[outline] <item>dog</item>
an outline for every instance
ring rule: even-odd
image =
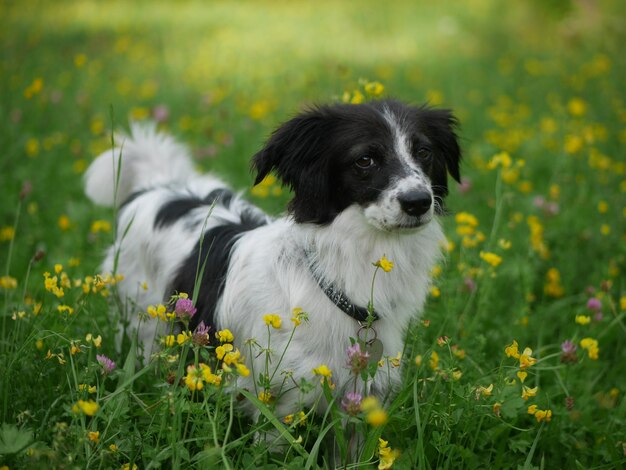
[[[266,346],[269,327],[263,322],[263,314],[279,314],[284,327],[271,332],[271,349],[277,357],[290,344],[279,368],[290,371],[295,382],[312,378],[312,369],[324,364],[333,371],[332,380],[340,388],[349,383],[352,374],[346,366],[346,350],[367,318],[370,299],[377,319],[371,324],[386,356],[394,356],[402,350],[409,322],[420,315],[429,291],[431,270],[440,257],[445,238],[437,217],[445,213],[444,199],[448,193],[448,174],[459,183],[461,152],[456,132],[457,122],[451,111],[410,105],[394,100],[380,100],[362,104],[334,104],[311,107],[279,126],[252,160],[256,185],[272,172],[294,193],[285,216],[273,218],[242,198],[217,177],[196,173],[188,149],[152,125],[134,124],[120,148],[99,155],[86,172],[86,195],[97,204],[119,207],[116,240],[108,250],[102,272],[117,272],[125,275],[117,290],[123,298],[130,298],[141,309],[168,299],[175,292],[193,293],[197,275],[204,266],[190,329],[202,322],[216,330],[229,328],[235,336],[235,345],[246,355],[245,341],[251,337]],[[393,368],[370,381],[370,393],[384,397],[400,383],[400,370]],[[130,321],[143,341],[146,359],[155,350],[156,322]],[[294,387],[276,403],[277,416],[294,413],[299,394]],[[372,288],[373,264],[383,256],[395,263],[391,271],[378,275]],[[307,312],[308,319],[291,334],[290,321],[292,309],[298,307]],[[265,356],[246,358],[256,372],[263,370]],[[254,374],[241,378],[240,386],[254,391]],[[310,395],[303,404],[310,407],[316,399]],[[148,290],[140,287],[146,281]]]

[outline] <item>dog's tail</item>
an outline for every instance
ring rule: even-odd
[[[96,204],[107,206],[119,206],[133,193],[142,189],[179,180],[185,180],[196,173],[188,149],[169,135],[157,131],[155,123],[135,123],[130,124],[131,134],[118,136],[115,143],[118,147],[104,152],[93,161],[85,175],[85,193]]]

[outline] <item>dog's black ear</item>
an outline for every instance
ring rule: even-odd
[[[263,149],[252,158],[252,169],[256,172],[255,185],[259,183],[273,170],[285,186],[289,186],[295,195],[289,204],[289,211],[298,223],[311,222],[321,224],[327,223],[333,217],[329,202],[329,161],[328,134],[332,121],[321,110],[313,109],[295,117],[282,125],[273,132]]]
[[[431,181],[435,195],[438,199],[439,204],[443,211],[443,200],[448,193],[448,173],[460,184],[461,179],[460,172],[461,152],[456,131],[459,123],[450,110],[442,109],[436,109],[420,108],[418,111],[419,115],[418,119],[421,127],[432,142],[434,152],[431,173]]]

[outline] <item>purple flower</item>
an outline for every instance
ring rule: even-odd
[[[169,108],[165,105],[161,104],[154,107],[152,111],[153,118],[154,118],[156,122],[161,123],[162,123],[168,120],[169,116]]]
[[[101,366],[105,375],[111,373],[116,367],[116,363],[105,355],[97,355],[96,357],[97,361]]]
[[[587,308],[592,311],[596,312],[601,310],[602,308],[602,302],[598,299],[594,297],[593,297],[588,300],[587,304]]]
[[[569,354],[573,353],[577,350],[577,346],[572,341],[568,340],[565,340],[561,345],[561,349],[563,353]]]
[[[578,358],[576,354],[577,346],[571,340],[565,340],[561,345],[562,354],[560,360],[564,363],[574,363],[578,362]]]
[[[365,369],[368,363],[370,357],[369,353],[361,350],[360,344],[357,341],[354,345],[350,346],[347,350],[347,357],[348,355],[347,365],[351,370],[354,374],[358,374]]]
[[[476,290],[476,282],[470,277],[466,277],[463,282],[465,287],[468,290],[466,291],[472,292]]]
[[[359,393],[348,392],[342,399],[341,404],[343,408],[347,413],[351,415],[355,415],[360,412],[360,408],[362,397]]]
[[[209,344],[209,327],[205,325],[205,324],[202,320],[194,331],[192,338],[192,343],[203,346]]]
[[[193,305],[192,300],[184,298],[179,298],[176,303],[174,311],[178,319],[183,320],[187,320],[191,319],[197,310]]]

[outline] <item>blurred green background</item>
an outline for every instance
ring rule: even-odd
[[[11,225],[21,186],[26,180],[33,184],[24,241],[18,248],[26,260],[37,245],[61,257],[72,251],[79,257],[92,248],[89,237],[51,237],[67,231],[86,233],[93,219],[108,214],[94,209],[82,195],[81,175],[93,157],[110,147],[110,128],[126,127],[129,119],[155,119],[191,145],[200,167],[221,173],[238,188],[249,188],[252,179],[248,171],[248,161],[272,129],[307,104],[333,101],[357,89],[361,78],[383,82],[386,96],[452,108],[461,120],[461,136],[466,158],[463,173],[470,178],[495,153],[503,149],[533,163],[535,186],[550,183],[568,132],[568,101],[575,97],[585,103],[584,117],[592,124],[602,121],[615,126],[607,132],[619,133],[624,121],[623,87],[624,1],[547,1],[507,2],[488,0],[426,2],[326,1],[28,1],[0,1],[0,144],[1,224]],[[288,196],[273,186],[265,196],[256,201],[271,212],[281,211]],[[475,177],[474,186],[490,192],[494,182]]]

